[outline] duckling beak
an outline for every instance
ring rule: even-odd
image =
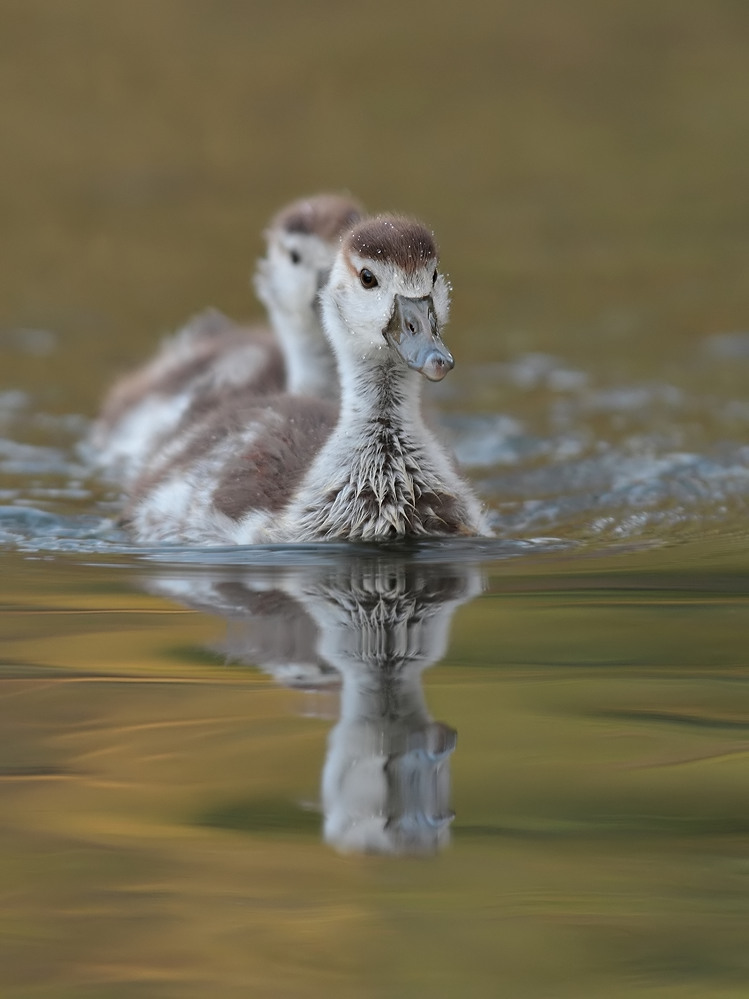
[[[454,359],[439,337],[439,326],[431,295],[416,300],[396,294],[393,313],[387,326],[383,331],[384,338],[400,355],[409,367],[421,373],[431,381],[440,381],[454,366]]]

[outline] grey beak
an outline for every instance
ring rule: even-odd
[[[383,332],[386,340],[400,355],[409,367],[421,373],[431,381],[440,381],[454,366],[454,359],[441,340],[439,334],[439,325],[431,296],[415,299],[396,295],[393,313],[387,326]]]

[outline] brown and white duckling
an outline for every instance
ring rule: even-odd
[[[383,216],[359,222],[345,237],[320,297],[324,328],[337,359],[341,392],[340,413],[323,401],[292,395],[268,397],[243,410],[236,407],[214,413],[192,428],[134,488],[126,519],[135,538],[144,542],[180,542],[216,545],[319,541],[329,539],[380,541],[409,537],[491,534],[485,514],[467,483],[457,474],[451,459],[425,424],[420,409],[421,375],[439,381],[454,365],[440,335],[449,311],[449,286],[438,270],[438,253],[433,237],[421,223],[397,216]]]
[[[256,293],[267,309],[275,337],[266,328],[242,326],[212,308],[196,316],[184,328],[164,342],[156,356],[144,366],[117,382],[106,398],[91,438],[99,464],[126,482],[132,482],[161,443],[170,438],[193,407],[204,412],[218,405],[228,393],[253,394],[284,391],[334,398],[337,394],[337,376],[332,352],[321,326],[317,301],[319,289],[327,277],[343,233],[362,217],[361,207],[349,195],[323,194],[293,202],[274,216],[266,232],[267,255],[258,262],[255,278]]]

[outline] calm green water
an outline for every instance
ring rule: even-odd
[[[718,559],[708,545],[660,561],[638,553],[606,559],[534,555],[477,566],[465,553],[447,562],[389,556],[307,557],[290,566],[153,566],[125,557],[116,565],[81,556],[38,561],[9,554],[3,580],[2,776],[3,990],[6,995],[184,996],[231,995],[419,995],[426,987],[441,995],[745,995],[747,974],[749,690],[745,652],[749,612],[745,551]]]
[[[748,207],[749,14],[742,3],[548,2],[370,7],[180,2],[113,4],[27,0],[0,8],[0,201],[4,246],[0,291],[0,996],[23,997],[435,996],[741,998],[749,994],[749,358]],[[373,208],[409,210],[434,225],[455,290],[447,337],[458,367],[428,398],[435,418],[494,513],[497,541],[381,551],[340,547],[207,551],[133,549],[113,526],[119,497],[92,473],[79,446],[109,380],[150,353],[159,335],[210,303],[238,316],[260,315],[246,284],[266,220],[287,198],[346,186]]]

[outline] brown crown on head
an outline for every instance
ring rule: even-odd
[[[411,274],[420,268],[438,259],[438,249],[432,233],[421,223],[417,220],[396,215],[383,215],[361,221],[349,232],[344,241],[344,248],[356,252],[360,257],[392,263]]]
[[[305,235],[315,235],[326,241],[332,240],[346,232],[364,216],[363,207],[353,198],[344,194],[321,194],[316,196],[300,199],[285,207],[272,219],[271,228],[281,228],[290,233],[297,233]]]

